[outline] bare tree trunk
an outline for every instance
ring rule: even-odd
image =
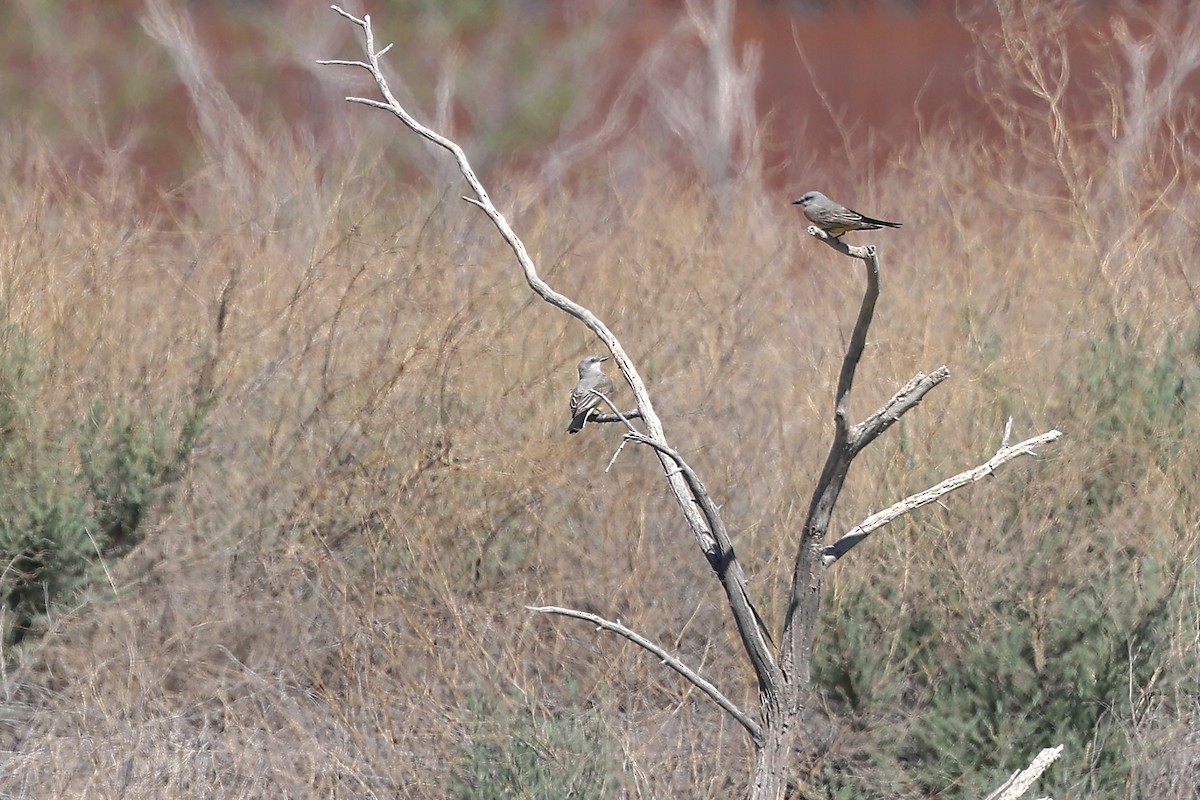
[[[760,697],[763,732],[755,756],[755,767],[749,796],[750,800],[783,800],[787,790],[791,764],[794,757],[797,708],[789,708],[790,704],[783,695],[774,693]],[[794,685],[789,684],[784,687],[784,695],[794,695]]]

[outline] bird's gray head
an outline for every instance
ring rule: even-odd
[[[823,201],[827,200],[823,194],[817,191],[809,191],[792,202],[792,204],[806,207],[812,203],[819,201]]]
[[[607,356],[593,356],[584,357],[578,365],[578,371],[581,378],[600,371],[600,364],[609,359]]]

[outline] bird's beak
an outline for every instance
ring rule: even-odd
[[[599,361],[602,362],[609,360],[609,356],[603,356],[599,358]]]
[[[796,199],[790,202],[790,204],[795,205],[801,204],[801,200],[800,199]]]

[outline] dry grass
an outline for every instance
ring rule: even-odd
[[[746,708],[756,700],[719,592],[644,452],[628,451],[604,474],[618,431],[593,428],[567,439],[565,401],[579,356],[596,348],[574,323],[533,300],[490,227],[455,197],[382,184],[376,163],[321,164],[298,144],[251,169],[216,164],[184,190],[187,211],[153,218],[121,188],[119,162],[95,182],[65,181],[29,150],[9,145],[6,202],[0,210],[0,283],[7,319],[39,342],[49,370],[40,404],[47,424],[80,419],[97,394],[150,408],[186,397],[213,346],[220,293],[234,285],[216,373],[218,403],[179,496],[151,518],[148,539],[73,608],[56,609],[42,638],[5,654],[0,792],[6,796],[445,797],[468,736],[473,695],[521,696],[548,715],[595,707],[619,750],[629,796],[736,797],[750,756],[742,731],[644,654],[574,623],[528,615],[523,606],[555,602],[619,618],[677,651]],[[834,618],[864,593],[911,615],[959,619],[980,640],[1002,630],[1004,605],[1023,608],[1052,637],[1056,593],[1140,563],[1191,565],[1197,551],[1194,441],[1163,461],[1140,435],[1095,432],[1100,409],[1068,379],[1111,324],[1127,320],[1155,352],[1197,312],[1186,278],[1197,258],[1195,189],[1178,192],[1169,226],[1156,208],[1099,256],[1095,236],[1112,218],[1083,219],[1058,200],[1030,196],[1047,165],[1012,166],[1013,144],[988,151],[951,132],[934,135],[846,202],[909,224],[879,241],[884,256],[884,292],[852,410],[861,417],[915,372],[949,364],[955,376],[855,468],[834,528],[991,454],[1009,415],[1022,435],[1058,426],[1069,434],[1059,447],[876,537],[833,573],[827,610]],[[653,173],[635,186],[580,185],[541,196],[516,179],[493,178],[496,197],[542,196],[513,220],[547,278],[609,321],[648,378],[670,435],[722,504],[767,619],[778,622],[799,525],[827,443],[832,386],[862,285],[856,270],[805,238],[784,197],[765,205],[756,188],[718,206],[703,188]],[[1195,768],[1196,690],[1179,676],[1196,657],[1195,570],[1158,658],[1158,682],[1133,687],[1118,730],[1153,756],[1129,788],[1181,786]],[[812,763],[847,758],[870,741],[823,698],[811,721]],[[1096,474],[1130,485],[1102,515],[1075,517]],[[967,658],[972,642],[948,634],[936,647],[949,665]],[[1127,597],[1108,598],[1114,625],[1142,589],[1134,574]],[[1011,768],[1052,742],[1013,741]],[[887,653],[894,630],[870,644]]]

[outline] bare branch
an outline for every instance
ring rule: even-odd
[[[932,487],[902,500],[885,509],[870,516],[823,551],[823,563],[829,567],[873,532],[901,516],[930,503],[947,494],[993,474],[994,470],[1021,456],[1037,456],[1033,448],[1060,438],[1063,434],[1057,430],[1053,430],[1011,446],[1002,446],[992,458],[983,464],[947,479]]]
[[[617,422],[622,422],[632,431],[637,431],[629,420],[641,418],[641,413],[636,409],[626,412],[622,412],[612,401],[607,395],[599,394],[600,400],[604,403],[612,410],[612,414],[603,414],[596,408],[596,413],[589,417],[587,421],[604,423]]]
[[[612,468],[627,443],[627,440],[623,438],[620,444],[614,452],[609,462],[606,466],[604,472],[608,473]]]
[[[369,24],[370,20],[370,15],[364,15],[364,19],[360,20],[355,17],[336,5],[330,5],[331,9],[345,18],[360,25]]]
[[[874,307],[879,295],[879,266],[876,254],[876,249],[873,245],[859,246],[850,245],[815,226],[809,226],[808,232],[840,253],[863,261],[867,271],[868,285],[843,363],[839,378],[835,408],[836,438],[844,442],[849,436],[850,432],[847,420],[849,397],[855,373],[865,347],[867,331],[873,318]]]
[[[808,227],[806,231],[809,235],[822,241],[843,255],[864,260],[868,260],[874,257],[876,253],[874,245],[859,246],[850,244],[813,225]]]
[[[370,65],[365,62],[353,60],[318,60],[316,63],[323,66],[348,66],[361,68],[370,72]]]
[[[741,573],[730,537],[717,508],[696,473],[676,451],[636,431],[630,431],[624,438],[650,447],[669,458],[676,464],[706,519],[712,527],[716,546],[712,552],[706,551],[707,558],[726,589],[732,611],[743,638],[743,644],[754,659],[761,662],[777,684],[781,684],[783,677],[776,664],[768,645],[769,635],[764,622],[748,596],[745,578]]]
[[[351,96],[344,98],[349,102],[365,105],[371,107],[390,111],[392,108],[385,103],[367,98]]]
[[[592,414],[588,419],[588,424],[597,423],[613,423],[624,422],[628,423],[628,421],[641,418],[641,413],[636,409],[625,411],[617,411],[611,414],[599,413]]]
[[[730,547],[722,525],[714,525],[710,519],[719,520],[719,514],[709,519],[699,511],[699,498],[694,498],[682,471],[667,453],[669,449],[662,424],[655,410],[644,381],[614,333],[589,309],[553,289],[539,274],[524,244],[495,205],[471,166],[462,148],[455,142],[417,121],[399,102],[390,89],[380,65],[381,51],[377,51],[369,15],[360,19],[334,5],[336,12],[363,30],[368,69],[383,98],[383,102],[354,97],[347,100],[388,111],[415,133],[449,152],[475,196],[463,198],[482,210],[512,250],[532,291],[548,303],[578,319],[604,343],[633,392],[637,409],[647,428],[646,438],[656,444],[656,453],[677,503],[697,543],[706,555],[720,552],[722,564],[716,572],[731,603],[744,647],[755,671],[762,692],[776,693],[782,685],[782,674],[771,658],[760,625],[751,621],[751,616],[738,611],[736,606],[752,608],[746,590],[746,578]],[[717,527],[725,541],[716,541]]]
[[[711,499],[698,476],[677,451],[634,430],[625,434],[625,439],[648,446],[671,459],[676,465],[685,479],[693,497],[715,533],[718,528],[724,531],[724,525],[717,508]]]
[[[743,726],[757,743],[761,740],[762,734],[761,727],[743,712],[714,686],[677,658],[667,652],[663,648],[618,622],[613,622],[590,613],[561,607],[551,606],[540,607],[526,606],[527,610],[538,613],[556,614],[575,618],[591,622],[601,628],[617,634],[634,643],[658,657],[662,663],[674,670],[715,702]]]
[[[1023,795],[1030,787],[1061,754],[1064,748],[1061,745],[1043,749],[1025,770],[1015,772],[1005,782],[986,798],[986,800],[1015,800]]]
[[[453,157],[475,196],[463,199],[484,211],[513,252],[531,289],[541,298],[579,320],[605,344],[613,355],[614,361],[632,388],[639,414],[645,422],[650,436],[656,440],[665,443],[665,434],[643,380],[614,333],[589,309],[551,288],[540,276],[524,244],[492,201],[459,145],[417,121],[395,98],[381,69],[369,16],[357,18],[335,5],[335,11],[361,28],[364,33],[368,68],[385,102],[354,98],[348,100],[389,111],[412,131],[449,152]],[[690,498],[687,488],[681,476],[669,476],[670,487],[695,537],[702,548],[708,548],[711,535]],[[670,460],[660,454],[660,462],[665,471],[673,469]]]
[[[850,448],[851,428],[847,418],[851,391],[856,370],[866,345],[866,337],[880,292],[878,259],[873,244],[862,247],[850,245],[811,225],[808,232],[842,254],[863,260],[867,281],[858,317],[841,366],[835,403],[833,441],[810,502],[794,563],[780,659],[783,670],[801,686],[808,686],[811,664],[812,644],[819,615],[821,587],[824,569],[820,561],[820,555],[834,509],[856,452]]]
[[[927,393],[950,376],[949,368],[944,365],[927,376],[920,372],[899,390],[883,407],[854,427],[851,432],[848,443],[854,453],[861,451],[908,411],[918,405]]]

